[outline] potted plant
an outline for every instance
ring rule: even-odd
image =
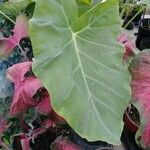
[[[136,47],[140,49],[141,50],[148,48],[150,48],[150,43],[149,45],[150,37],[150,26],[149,21],[150,23],[150,18],[143,18],[140,22],[137,36],[136,43]]]
[[[149,101],[148,96],[149,90],[149,83],[148,85],[149,79],[149,50],[144,50],[143,52],[139,52],[138,49],[135,49],[135,45],[129,40],[127,36],[123,35],[119,36],[118,41],[124,44],[126,52],[123,58],[127,61],[123,61],[129,65],[129,70],[131,74],[131,81],[132,97],[131,104],[127,109],[125,112],[124,119],[125,125],[121,139],[126,146],[126,149],[141,149],[141,147],[148,150],[149,146],[149,114],[148,116],[149,110]],[[135,139],[137,143],[140,147],[138,147],[137,146],[135,142]],[[137,110],[138,107],[138,112]]]
[[[8,97],[3,98],[4,102],[0,108],[7,106],[3,113],[0,110],[0,144],[3,149],[22,149],[29,150],[30,148],[34,149],[49,150],[49,149],[60,150],[98,149],[114,149],[113,145],[117,145],[121,144],[120,137],[124,126],[122,117],[131,97],[130,80],[130,72],[131,73],[133,82],[134,69],[132,69],[134,61],[139,55],[134,54],[130,49],[133,45],[130,45],[124,55],[124,49],[117,41],[117,37],[121,29],[118,1],[114,0],[92,3],[91,1],[77,0],[44,0],[46,1],[37,0],[35,1],[18,1],[5,3],[0,11],[2,19],[0,32],[1,37],[0,42],[0,49],[2,61],[2,69],[6,63],[3,75],[11,88]],[[127,60],[130,55],[134,59],[131,64],[129,73],[127,66],[122,64]],[[141,142],[142,147],[147,147],[149,146]],[[135,88],[132,84],[132,92]],[[15,13],[10,14],[10,10]],[[5,88],[1,88],[6,92]],[[11,5],[13,7],[6,7]]]
[[[131,26],[130,24],[133,24],[134,26],[138,26],[139,24],[140,19],[141,21],[141,17],[145,9],[145,5],[142,3],[138,3],[138,1],[136,0],[130,0],[132,1],[127,1],[120,3],[120,14],[123,20],[123,27],[127,29],[128,29],[129,24]]]
[[[95,4],[89,6],[89,3],[83,2],[88,9],[84,11],[79,7],[81,1],[77,2],[73,0],[68,3],[68,1],[59,2],[54,0],[48,1],[36,1],[33,17],[29,22],[29,31],[28,28],[28,20],[26,16],[32,2],[25,3],[25,8],[22,8],[24,1],[20,2],[11,3],[12,6],[17,6],[21,7],[20,12],[24,12],[25,14],[21,15],[13,13],[10,16],[9,11],[9,2],[4,4],[6,9],[0,11],[1,15],[11,26],[7,37],[4,33],[5,30],[1,29],[2,34],[1,43],[1,54],[9,63],[8,57],[12,58],[16,48],[21,56],[19,63],[16,61],[10,65],[7,71],[7,77],[14,84],[11,106],[6,121],[9,125],[10,120],[12,120],[12,125],[10,129],[14,127],[13,125],[20,123],[20,125],[15,133],[10,132],[14,138],[14,142],[18,141],[21,143],[21,147],[25,146],[28,148],[32,141],[38,139],[38,136],[48,132],[53,133],[53,140],[49,141],[49,145],[56,147],[54,145],[61,142],[68,143],[74,147],[74,144],[67,139],[63,137],[64,133],[70,133],[70,129],[63,129],[62,125],[69,124],[75,132],[89,141],[105,141],[111,144],[119,144],[121,132],[123,127],[122,116],[124,110],[127,105],[127,101],[130,97],[129,74],[126,68],[121,64],[123,49],[116,40],[116,38],[120,29],[120,23],[119,14],[116,10],[118,7],[118,2],[113,0]],[[61,68],[56,66],[54,71],[48,69],[43,71],[45,75],[52,71],[54,74],[51,73],[51,79],[46,77],[47,83],[54,84],[57,89],[58,93],[55,93],[55,88],[50,90],[52,102],[48,94],[49,86],[41,79],[42,83],[34,76],[38,74],[36,68],[37,58],[45,58],[43,65],[52,58],[50,55],[63,52],[63,49],[67,51],[62,56],[67,56],[61,64]],[[41,37],[37,45],[42,44],[38,46],[44,53],[39,57],[35,45],[38,37]],[[98,65],[96,70],[106,74],[100,78],[98,75],[87,62],[94,66]],[[8,137],[9,133],[6,132],[2,138],[2,143],[9,143],[10,141]],[[108,38],[100,38],[103,34],[102,27],[106,31],[108,25],[111,32],[106,33]],[[111,86],[113,81],[117,81],[115,86],[115,88],[119,87],[121,94],[115,92]],[[25,54],[32,53],[32,49],[33,47],[34,62],[33,67],[30,66],[32,65],[31,59]],[[112,81],[104,80],[103,77],[109,77],[107,72],[111,72],[113,76]],[[110,97],[114,95],[114,102],[110,102],[110,98],[105,94],[107,90],[110,91]],[[32,41],[32,48],[24,47],[25,43],[29,43],[29,36]],[[109,55],[105,54],[102,51],[107,50],[107,46],[113,48]],[[112,112],[113,115],[112,126],[108,121],[112,117],[107,114],[108,110]],[[88,72],[87,68],[88,68],[97,75],[93,78],[90,74],[87,78]],[[94,46],[97,52],[90,54],[90,48]],[[104,142],[100,142],[103,147],[108,147],[113,148],[110,144],[109,146]],[[125,87],[117,83],[118,79],[124,82]],[[79,50],[80,46],[84,49],[87,49],[87,54]],[[97,92],[93,93],[91,85],[91,81],[95,84],[93,87]],[[40,20],[37,11],[41,15],[44,20]],[[58,135],[61,136],[51,145],[51,142],[55,140]],[[112,62],[107,64],[106,57]],[[44,51],[42,49],[42,45],[47,47]],[[101,57],[101,61],[97,57],[96,53]],[[91,35],[86,35],[91,33],[87,30],[92,29]],[[47,33],[47,27],[49,28],[48,31],[52,31],[52,33]],[[36,28],[39,24],[42,28],[40,29]],[[84,57],[90,61],[84,62]],[[34,122],[37,120],[37,113],[39,118],[37,123]],[[117,59],[109,59],[112,57],[117,57]],[[52,26],[47,25],[52,21]],[[43,90],[42,85],[48,90]],[[59,115],[64,116],[65,120],[59,116]],[[111,13],[114,17],[114,19],[109,15]],[[94,146],[97,143],[89,143]],[[37,65],[42,69],[41,64]],[[83,73],[86,69],[87,74]],[[90,36],[92,35],[96,36],[93,38]],[[104,54],[106,56],[104,57],[100,55]],[[51,107],[50,101],[54,107]],[[51,21],[51,17],[56,19],[52,20]],[[93,20],[89,19],[94,16]],[[33,21],[37,19],[37,23]],[[38,29],[40,32],[34,31]],[[85,46],[89,46],[88,50]],[[37,78],[41,78],[39,74]],[[36,32],[40,35],[35,35]],[[99,95],[99,90],[102,93]],[[41,30],[46,29],[45,32]],[[86,68],[82,69],[84,65]],[[60,115],[54,113],[55,111]],[[119,69],[116,65],[120,66]],[[116,99],[119,103],[118,106]],[[48,36],[46,38],[46,32]],[[86,39],[85,36],[90,39]],[[33,68],[33,72],[30,69]],[[107,13],[102,13],[106,11]],[[113,109],[118,107],[118,109]]]

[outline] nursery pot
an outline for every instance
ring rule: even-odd
[[[136,41],[136,47],[141,50],[142,50],[143,45],[141,48],[141,40],[143,44],[143,41],[142,40],[146,41],[143,39],[147,39],[146,40],[150,38],[150,18],[145,18],[141,20],[139,26],[138,33]],[[143,48],[149,48],[150,46],[150,44],[145,47]]]
[[[124,124],[127,130],[129,130],[131,132],[136,132],[139,128],[139,124],[134,121],[136,120],[133,120],[133,117],[130,117],[134,115],[134,113],[137,113],[138,113],[138,112],[135,107],[131,107],[131,108],[128,107],[125,112],[124,117]],[[138,118],[139,120],[139,118],[138,114],[137,114]]]
[[[124,146],[125,150],[141,150],[141,148],[139,148],[135,140],[135,135],[137,131],[139,128],[139,116],[138,111],[132,104],[131,106],[127,108],[124,114],[124,119],[123,117],[124,124],[124,128],[121,136],[121,140]],[[137,120],[137,124],[136,122],[135,120]]]

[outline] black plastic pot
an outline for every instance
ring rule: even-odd
[[[145,48],[150,48],[150,19],[148,18],[145,19],[145,18],[141,20],[139,26],[139,28],[136,41],[136,47],[140,50],[147,49]]]
[[[126,109],[124,116],[124,128],[122,133],[121,140],[124,146],[125,150],[142,150],[136,143],[135,139],[135,135],[137,131],[139,128],[139,123],[137,123],[134,121],[137,120],[137,122],[139,122],[139,114],[137,108],[132,105]]]
[[[121,140],[124,146],[125,150],[143,150],[136,144],[135,137],[136,132],[132,132],[130,131],[125,127],[124,127],[121,138]]]

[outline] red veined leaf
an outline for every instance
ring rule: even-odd
[[[29,36],[28,31],[28,21],[27,17],[23,15],[19,15],[16,19],[16,23],[13,30],[11,31],[13,31],[13,35],[7,38],[1,38],[0,41],[0,51],[1,55],[6,56],[10,54],[13,48],[15,48],[18,44],[19,46],[19,43],[21,39]]]
[[[51,106],[51,102],[50,97],[47,91],[45,92],[44,92],[42,96],[43,96],[43,98],[40,103],[36,106],[37,111],[42,114],[45,115],[51,114],[50,113],[52,109]]]
[[[132,95],[132,99],[136,101],[139,105],[141,110],[140,112],[143,119],[145,128],[143,130],[142,137],[141,139],[144,146],[144,147],[149,148],[150,148],[150,111],[150,52],[149,50],[145,50],[141,52],[132,60],[129,70],[131,74],[131,83]]]
[[[25,78],[24,76],[26,72],[30,70],[31,66],[31,62],[23,62],[25,63],[21,63],[14,65],[8,69],[7,73],[8,78],[14,83],[15,89],[13,97],[13,100],[11,105],[9,114],[12,116],[14,116],[22,112],[24,112],[28,109],[35,106],[39,103],[38,101],[34,101],[32,97],[33,97],[39,88],[43,87],[42,86],[40,82],[37,78],[33,77],[29,77]]]
[[[43,126],[47,129],[52,127],[56,124],[52,121],[53,120],[47,119],[42,122],[42,126]]]
[[[29,28],[28,24],[28,20],[26,16],[24,15],[19,15],[16,19],[16,23],[14,29],[13,28],[13,33],[14,33],[12,37],[13,37],[12,42],[14,39],[15,43],[19,44],[19,42],[22,38],[27,37],[29,36],[28,29]]]
[[[50,115],[50,116],[52,120],[53,121],[57,124],[62,124],[66,123],[65,119],[56,113],[51,106],[51,100],[49,95],[47,91],[45,91],[42,95],[43,98],[40,103],[36,106],[36,110],[40,113],[44,115]]]
[[[118,42],[122,43],[124,45],[125,49],[125,51],[123,57],[123,62],[129,61],[128,60],[128,58],[134,56],[135,54],[134,55],[135,44],[129,39],[127,35],[123,34],[122,34],[118,37],[117,41],[118,39]]]
[[[25,74],[28,73],[26,72],[30,70],[32,66],[32,62],[23,62],[25,63],[20,63],[16,64],[9,68],[8,67],[7,74],[7,78],[11,80],[11,82],[12,82],[14,83],[16,88],[18,88],[18,86],[20,86],[25,79]]]
[[[25,137],[21,139],[21,142],[22,150],[30,150],[30,144],[29,139],[26,135]]]
[[[144,131],[141,137],[141,140],[143,147],[148,148],[150,148],[150,120],[145,127]]]

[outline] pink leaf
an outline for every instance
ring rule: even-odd
[[[132,77],[131,83],[132,95],[133,99],[139,101],[142,106],[145,107],[144,109],[148,108],[150,105],[149,97],[150,95],[150,71],[149,67],[150,61],[150,51],[143,51],[138,55],[137,55],[135,59],[132,62],[129,69]]]
[[[52,111],[51,104],[50,96],[49,96],[47,91],[46,91],[43,96],[44,97],[41,101],[36,107],[37,111],[42,114],[45,115],[47,115]]]
[[[120,34],[122,35],[119,35],[117,39],[118,41],[118,42],[122,43],[122,44],[128,40],[128,37],[124,34]]]
[[[55,125],[53,121],[49,119],[47,119],[43,121],[42,126],[43,126],[47,129],[53,127]]]
[[[42,114],[45,115],[50,115],[51,119],[57,124],[65,124],[66,122],[64,118],[59,115],[53,110],[51,106],[51,102],[50,97],[47,91],[45,92],[44,92],[42,96],[43,96],[43,98],[40,103],[36,106],[37,111]]]
[[[33,95],[35,95],[35,94],[39,88],[43,87],[42,86],[40,82],[37,78],[33,77],[29,77],[25,78],[24,76],[26,72],[30,70],[31,64],[31,62],[23,62],[25,63],[21,63],[14,65],[8,69],[8,75],[7,75],[10,80],[14,83],[15,89],[13,97],[13,101],[11,105],[9,114],[12,116],[18,115],[19,113],[24,112],[28,109],[37,105],[39,102],[33,100]]]
[[[144,143],[147,148],[147,146],[150,148],[150,111],[150,51],[146,51],[146,50],[139,53],[133,60],[130,66],[129,70],[131,74],[132,77],[131,80],[132,98],[141,106],[141,110],[143,111],[140,111],[142,118],[143,116],[144,124],[145,128],[142,135],[142,143]]]
[[[7,74],[7,78],[11,80],[15,85],[16,88],[18,88],[22,83],[25,79],[25,76],[24,76],[27,72],[28,71],[30,70],[32,66],[32,62],[23,62],[25,63],[20,63],[16,64],[9,68],[8,67]]]
[[[13,35],[8,38],[4,38],[0,39],[0,46],[1,44],[0,48],[1,54],[2,55],[6,56],[10,54],[13,48],[15,48],[18,44],[19,46],[19,43],[21,39],[29,36],[28,33],[28,18],[27,20],[26,16],[22,15],[19,15],[16,19],[16,23],[13,30],[11,31],[13,31]]]
[[[21,142],[22,150],[30,150],[30,146],[29,139],[26,135],[25,137],[21,139]]]
[[[28,21],[27,17],[23,15],[19,15],[16,19],[16,23],[14,28],[13,31],[14,32],[13,39],[15,42],[15,43],[19,44],[19,43],[21,39],[29,36],[28,31]]]
[[[133,42],[124,34],[122,34],[117,38],[118,42],[119,42],[123,44],[125,48],[125,51],[123,57],[123,61],[127,61],[129,57],[131,57],[135,55],[134,52],[135,46]]]
[[[150,149],[150,122],[148,122],[141,137],[141,141],[143,146],[146,148],[148,148],[149,147]]]

